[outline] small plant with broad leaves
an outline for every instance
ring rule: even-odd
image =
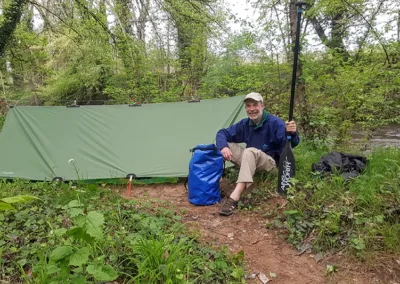
[[[16,208],[11,204],[18,204],[25,203],[29,202],[33,200],[40,200],[40,199],[34,196],[26,195],[17,195],[19,196],[8,197],[0,199],[0,210],[5,210],[3,211],[10,210],[16,210]]]
[[[64,220],[64,227],[49,232],[55,236],[60,245],[53,249],[49,254],[47,258],[41,257],[39,263],[33,266],[32,271],[33,275],[39,278],[41,283],[58,283],[61,281],[68,281],[72,283],[86,283],[86,281],[92,279],[95,281],[111,281],[117,278],[118,274],[114,268],[105,262],[105,256],[100,254],[97,249],[101,244],[104,239],[103,227],[104,225],[104,216],[101,212],[95,211],[85,212],[83,204],[78,200],[73,200],[61,208],[66,211],[68,220]],[[45,249],[39,254],[44,255],[48,253]]]
[[[0,271],[3,280],[13,283],[23,282],[28,283],[101,283],[114,281],[128,283],[227,283],[244,283],[243,253],[231,254],[226,248],[214,249],[200,244],[197,240],[198,234],[189,232],[180,222],[181,217],[164,205],[156,208],[150,200],[142,203],[122,199],[118,194],[105,187],[98,187],[92,184],[73,187],[67,184],[31,183],[16,181],[12,183],[0,182],[0,199],[5,196],[33,194],[41,198],[32,200],[29,204],[23,203],[19,205],[18,210],[9,210],[0,212],[0,250],[2,257]]]

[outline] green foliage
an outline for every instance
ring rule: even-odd
[[[0,133],[1,131],[5,121],[5,115],[4,117],[1,113],[0,116]]]
[[[172,21],[177,33],[177,50],[178,60],[180,67],[179,72],[183,87],[182,96],[187,97],[197,97],[198,90],[200,87],[200,82],[205,70],[205,59],[207,55],[207,39],[209,38],[211,22],[217,22],[217,19],[212,15],[211,10],[206,6],[216,2],[214,0],[205,2],[201,1],[183,1],[169,0],[164,2],[164,9],[171,15]]]
[[[266,98],[266,104],[268,109],[275,112],[280,101],[280,95],[285,92],[289,93],[290,65],[283,63],[277,63],[265,56],[264,51],[256,46],[256,42],[261,39],[252,33],[244,32],[244,33],[233,37],[227,42],[225,48],[226,50],[221,57],[212,59],[213,64],[203,79],[201,93],[203,97],[213,97],[242,95],[254,91],[262,93]]]
[[[105,37],[99,37],[93,33],[86,32],[87,34],[85,40],[81,39],[76,34],[76,38],[67,37],[62,35],[54,39],[53,46],[53,57],[50,63],[55,71],[48,81],[48,85],[45,89],[43,98],[48,101],[59,104],[56,100],[68,100],[87,101],[100,99],[104,99],[103,92],[107,78],[111,75],[114,67],[114,63],[112,59],[112,49]],[[77,39],[84,42],[80,45],[76,44]]]
[[[14,195],[25,196],[27,192],[39,196],[41,200],[34,200],[28,205],[20,204],[17,211],[7,211],[0,213],[0,246],[2,253],[2,260],[0,268],[4,280],[15,283],[23,280],[29,283],[94,283],[116,281],[131,283],[143,282],[150,283],[224,283],[242,283],[244,278],[243,267],[243,255],[230,255],[226,249],[216,250],[202,246],[196,241],[196,237],[188,233],[173,211],[162,207],[156,208],[148,203],[125,200],[109,189],[103,189],[91,184],[74,189],[68,184],[32,183],[16,181],[12,183],[0,182],[0,197]],[[4,199],[15,202],[26,198]]]
[[[252,90],[261,92],[265,90],[265,86],[268,79],[270,74],[266,72],[268,66],[259,64],[237,65],[224,61],[220,61],[218,65],[208,73],[206,78],[204,80],[201,93],[203,97],[218,97],[226,95],[232,96],[237,95],[243,95],[252,91]]]
[[[13,34],[14,30],[15,30],[17,25],[20,20],[22,14],[26,3],[26,1],[22,0],[14,0],[12,1],[2,1],[2,13],[0,17],[0,57],[2,57],[4,53],[6,46],[9,42],[9,40]]]
[[[6,50],[4,56],[0,57],[0,68],[2,93],[1,98],[7,98],[19,102],[22,98],[24,101],[20,104],[31,104],[36,105],[38,102],[38,91],[43,85],[50,71],[46,64],[49,59],[48,53],[46,49],[47,41],[47,37],[33,33],[29,22],[29,15],[25,15],[28,19],[24,18],[16,27],[12,37],[8,41]]]
[[[12,55],[9,60],[9,63],[12,68],[12,76],[14,85],[23,89],[25,87],[28,91],[35,92],[44,84],[47,77],[51,72],[46,64],[49,59],[49,55],[47,51],[48,39],[45,35],[36,35],[25,22],[21,22],[15,32],[14,37],[10,45],[12,51]]]
[[[36,199],[39,199],[34,196],[24,195],[20,195],[16,196],[8,197],[0,199],[0,210],[15,210],[15,209],[11,204],[21,203],[25,203]]]
[[[144,283],[167,283],[167,281],[180,282],[194,275],[198,278],[200,270],[197,269],[203,262],[201,255],[197,255],[193,249],[192,240],[184,238],[176,240],[173,234],[162,235],[152,239],[138,239],[133,245],[132,249],[136,252],[136,256],[133,261],[137,265],[138,273],[134,280],[135,282]],[[199,270],[195,272],[192,270]]]
[[[349,139],[349,134],[355,124],[359,125],[366,130],[372,130],[379,126],[392,123],[399,123],[399,110],[394,106],[399,104],[398,94],[399,82],[396,73],[397,68],[375,63],[383,60],[383,53],[378,50],[363,57],[358,61],[351,58],[345,62],[340,57],[327,55],[322,59],[317,60],[311,57],[304,57],[303,70],[303,79],[306,85],[307,97],[307,114],[301,114],[300,122],[304,129],[304,135],[310,139],[324,140],[333,137],[338,144]]]
[[[299,149],[297,166],[299,170],[296,176],[295,186],[291,190],[291,195],[285,214],[279,218],[284,221],[289,231],[288,240],[300,248],[305,240],[313,246],[316,251],[325,251],[333,249],[345,249],[361,257],[371,254],[384,251],[393,252],[398,252],[400,245],[399,209],[400,199],[400,152],[397,148],[377,149],[368,156],[369,162],[365,172],[353,180],[344,181],[342,176],[338,173],[331,176],[321,177],[310,172],[312,163],[317,162],[322,153],[311,151],[309,146],[303,144]]]

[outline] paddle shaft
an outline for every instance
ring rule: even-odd
[[[298,62],[299,47],[300,37],[300,28],[301,22],[302,6],[306,3],[304,2],[299,2],[295,4],[298,9],[297,16],[296,35],[294,53],[293,70],[292,74],[291,95],[290,102],[289,117],[289,121],[292,121],[293,117],[294,100],[296,84],[296,77]]]
[[[279,162],[278,185],[277,191],[282,195],[287,195],[287,188],[291,185],[290,180],[291,178],[295,177],[295,158],[292,151],[291,146],[291,135],[286,131],[287,137],[286,144],[281,154]],[[294,95],[295,95],[296,79],[298,56],[299,50],[300,32],[300,28],[302,8],[301,6],[305,4],[304,2],[299,2],[295,4],[298,9],[297,17],[296,36],[294,54],[293,71],[292,76],[291,97],[290,102],[289,121],[291,121],[293,117]]]

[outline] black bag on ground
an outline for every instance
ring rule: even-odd
[[[366,166],[368,162],[367,158],[362,156],[343,153],[335,151],[321,157],[319,163],[312,163],[312,172],[319,172],[322,174],[327,174],[335,172],[343,173],[342,174],[345,180],[355,177],[362,173]]]

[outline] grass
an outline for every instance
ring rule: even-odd
[[[197,242],[197,235],[190,233],[180,221],[180,216],[175,215],[174,211],[123,199],[114,191],[94,185],[81,185],[75,188],[65,184],[15,182],[11,183],[0,182],[0,198],[26,194],[41,198],[24,204],[13,204],[16,210],[0,211],[0,264],[1,280],[17,283],[99,283],[114,281],[121,283],[242,283],[244,278],[243,256],[230,254],[225,248],[216,249],[204,246]]]
[[[313,245],[315,251],[332,251],[344,250],[356,255],[362,259],[377,252],[400,253],[400,149],[395,148],[377,149],[367,156],[369,161],[364,173],[351,180],[344,180],[340,173],[334,173],[329,176],[324,177],[317,175],[311,171],[311,165],[319,160],[321,156],[327,154],[327,149],[315,149],[306,143],[296,150],[297,173],[286,210],[278,219],[284,223],[289,232],[287,239],[299,248],[306,243]]]
[[[332,149],[323,145],[317,146],[304,142],[294,149],[296,160],[296,177],[293,181],[294,185],[290,190],[284,210],[270,205],[264,205],[276,197],[277,173],[267,174],[256,174],[254,189],[250,192],[245,192],[242,196],[240,204],[242,211],[260,211],[267,219],[266,228],[286,230],[285,238],[299,249],[311,245],[315,253],[337,252],[342,251],[361,260],[371,259],[380,253],[395,254],[400,253],[400,148],[377,148],[367,156],[368,164],[364,172],[352,180],[345,180],[340,173],[324,176],[312,172],[312,164],[318,162],[321,156],[328,154]],[[228,169],[226,176],[233,185],[237,177],[237,169]],[[343,148],[337,150],[345,153],[360,154],[356,150]]]

